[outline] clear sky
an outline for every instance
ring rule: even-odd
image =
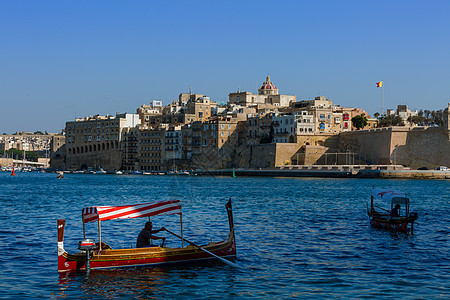
[[[381,88],[376,89],[376,82],[384,80],[384,109],[407,103],[411,109],[444,109],[450,100],[450,1],[345,1],[262,1],[44,1],[0,0],[0,132],[37,131],[59,132],[70,119],[97,114],[135,113],[138,107],[153,100],[162,100],[165,105],[178,98],[179,93],[190,91],[205,94],[217,102],[226,102],[230,93],[239,89],[257,93],[257,89],[269,74],[282,94],[295,94],[298,100],[325,96],[341,106],[363,108],[371,114],[381,111]]]

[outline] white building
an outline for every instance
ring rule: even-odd
[[[274,136],[273,141],[275,143],[293,143],[297,141],[296,136],[306,134],[314,134],[315,130],[314,117],[313,115],[309,115],[307,111],[300,111],[294,114],[278,115],[275,114],[272,118],[273,126],[273,132]]]

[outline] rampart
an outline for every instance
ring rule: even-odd
[[[340,133],[339,151],[349,151],[358,153],[360,158],[364,159],[368,164],[399,164],[410,167],[414,169],[421,168],[433,169],[439,166],[450,166],[450,143],[448,130],[441,127],[391,127],[375,129]]]

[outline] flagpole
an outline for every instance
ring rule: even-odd
[[[381,99],[381,105],[382,105],[381,109],[382,107],[381,111],[382,111],[381,115],[383,115],[384,106],[383,101],[383,93],[384,95],[383,91],[384,87],[383,81],[381,81],[382,83],[381,88],[382,86]]]

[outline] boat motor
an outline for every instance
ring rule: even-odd
[[[414,212],[410,212],[409,217],[410,219],[414,221],[418,219],[418,214]]]
[[[83,239],[83,240],[79,242],[78,249],[86,252],[86,271],[90,271],[90,259],[93,255],[93,252],[96,247],[95,242],[93,239]]]

